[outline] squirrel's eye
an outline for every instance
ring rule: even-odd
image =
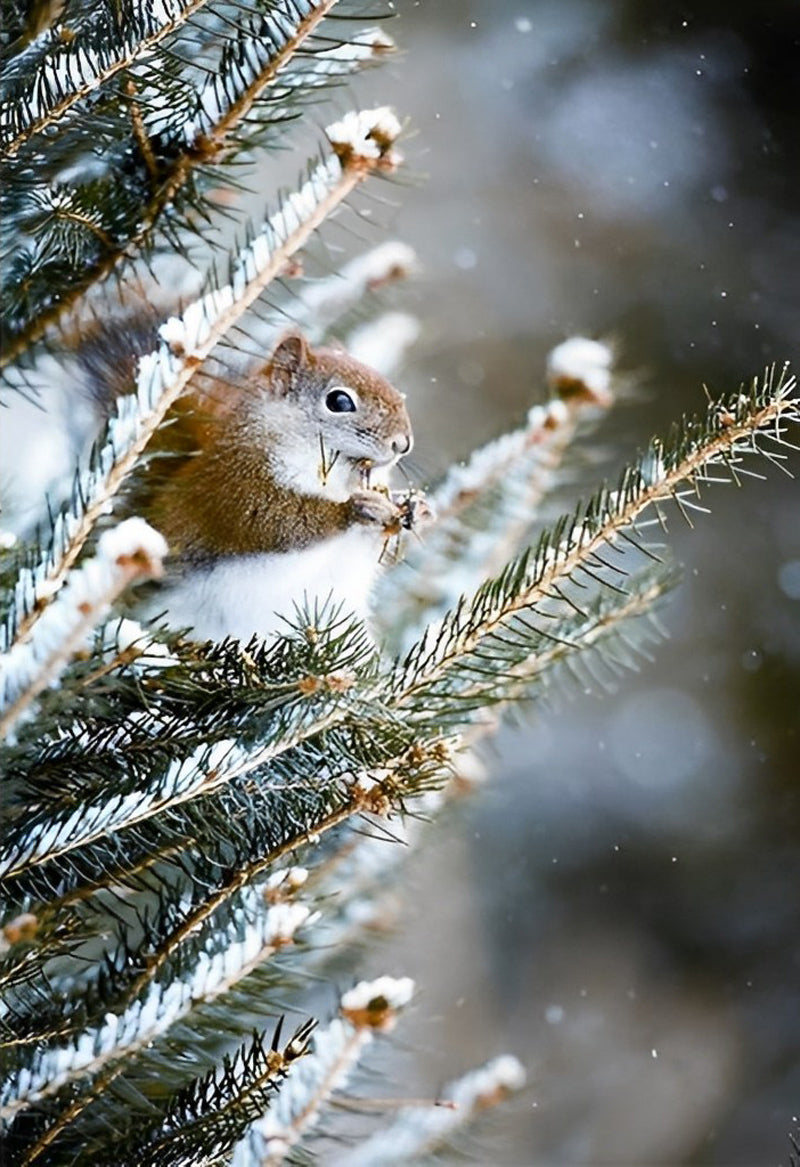
[[[350,412],[355,412],[357,407],[353,396],[342,388],[335,388],[328,393],[325,400],[325,403],[328,410],[335,413]]]

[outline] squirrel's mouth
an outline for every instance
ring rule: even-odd
[[[373,469],[387,468],[395,464],[398,460],[398,455],[392,452],[379,457],[375,456],[352,458],[350,460],[356,470],[362,474],[367,473]]]
[[[352,459],[353,466],[359,476],[362,488],[367,489],[371,486],[371,479],[373,471],[386,470],[398,461],[396,454],[382,459],[368,458]]]
[[[411,450],[414,441],[409,434],[404,432],[386,439],[367,434],[359,435],[359,441],[351,443],[345,439],[339,448],[339,455],[347,460],[356,471],[361,472],[366,468],[387,469],[397,464],[399,460]]]

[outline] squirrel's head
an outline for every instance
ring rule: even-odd
[[[413,439],[410,421],[403,397],[385,378],[340,350],[325,348],[312,350],[300,334],[291,332],[278,343],[264,372],[269,384],[270,396],[285,403],[296,415],[297,435],[315,444],[321,441],[328,456],[336,455],[355,463],[389,466],[411,450]]]

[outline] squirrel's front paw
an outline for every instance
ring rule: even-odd
[[[401,509],[388,495],[374,490],[355,491],[350,497],[349,504],[354,521],[368,525],[377,525],[385,530],[396,526],[401,518]]]
[[[402,494],[394,491],[394,496],[400,512],[400,522],[403,529],[418,533],[435,521],[435,513],[421,492],[412,489]]]

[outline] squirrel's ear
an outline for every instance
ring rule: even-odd
[[[305,338],[298,332],[292,332],[283,337],[278,343],[271,356],[268,368],[275,388],[284,392],[288,391],[293,376],[308,363],[309,351]]]

